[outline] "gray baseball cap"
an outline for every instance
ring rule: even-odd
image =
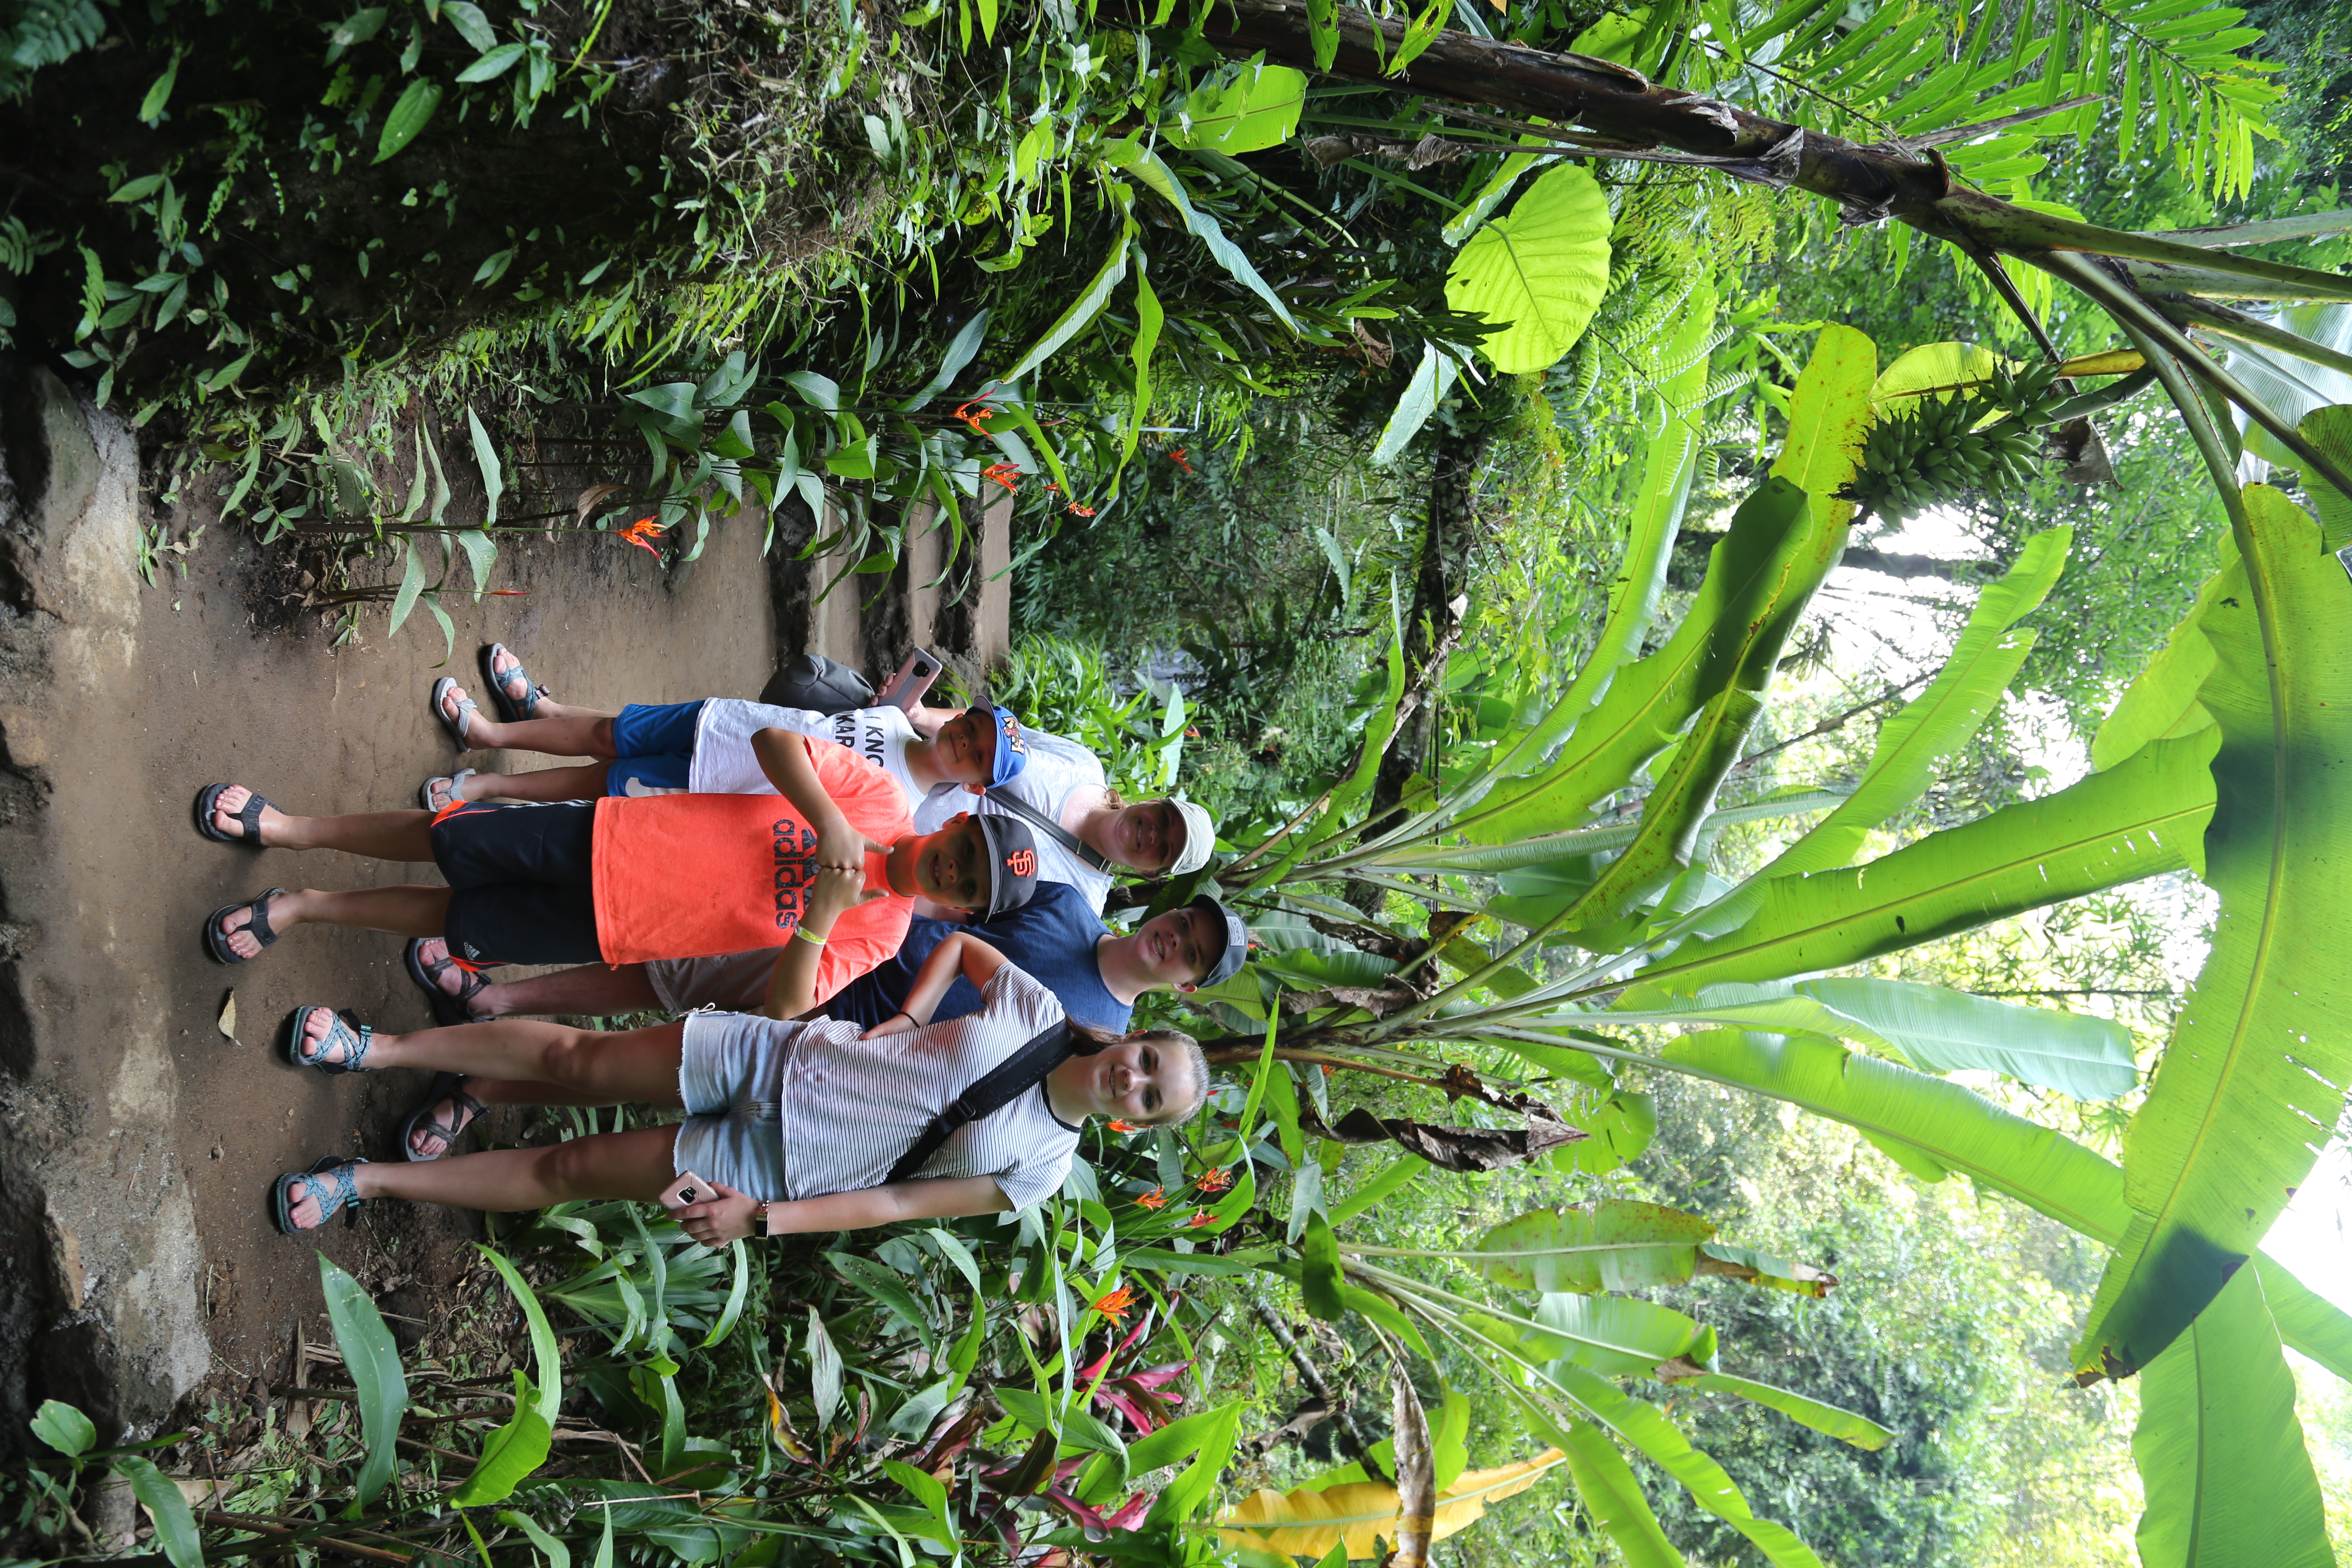
[[[1194,898],[1187,907],[1200,910],[1208,914],[1224,933],[1223,946],[1209,969],[1196,984],[1206,985],[1215,984],[1232,977],[1240,971],[1246,958],[1249,945],[1249,935],[1246,924],[1238,915],[1214,897],[1204,893]]]

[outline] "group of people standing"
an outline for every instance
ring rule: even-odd
[[[1239,971],[1249,940],[1241,918],[1206,894],[1118,934],[1100,917],[1116,872],[1181,876],[1206,866],[1215,840],[1209,814],[1189,801],[1121,801],[1093,753],[999,707],[877,706],[831,713],[724,698],[606,711],[560,704],[501,644],[481,657],[493,718],[452,678],[433,684],[430,710],[461,752],[502,748],[597,761],[501,775],[464,769],[423,784],[417,809],[299,817],[240,784],[210,784],[196,796],[197,831],[217,842],[435,862],[446,882],[340,891],[274,888],[208,916],[204,940],[221,963],[247,963],[295,925],[320,922],[406,936],[406,969],[431,1003],[436,1027],[394,1035],[321,1005],[295,1009],[286,1027],[290,1059],[331,1074],[415,1066],[437,1075],[400,1132],[397,1162],[331,1155],[274,1184],[278,1225],[299,1232],[374,1195],[509,1211],[590,1197],[661,1200],[698,1242],[1020,1209],[1060,1188],[1087,1116],[1152,1126],[1191,1116],[1209,1094],[1208,1064],[1186,1034],[1129,1030],[1135,1001],[1149,989],[1215,984]],[[465,1130],[491,1104],[603,1106],[627,1102],[683,1108],[684,1121],[531,1148],[456,1154]],[[524,1016],[654,1011],[684,1016],[647,1029],[596,1033]],[[572,966],[518,982],[493,978],[507,964]]]

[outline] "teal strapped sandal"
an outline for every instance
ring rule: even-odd
[[[288,1019],[287,1054],[293,1064],[335,1074],[367,1070],[363,1062],[373,1038],[373,1026],[359,1023],[348,1010],[339,1012],[320,1005],[296,1008]],[[305,1038],[305,1026],[312,1014],[327,1013],[332,1021],[331,1028],[313,1045]],[[330,1053],[340,1049],[341,1055],[330,1060]]]
[[[292,1236],[322,1227],[339,1212],[346,1213],[346,1225],[356,1224],[356,1210],[363,1201],[357,1195],[355,1168],[369,1162],[362,1157],[329,1156],[323,1157],[307,1172],[283,1173],[275,1181],[273,1192],[276,1222],[281,1232]],[[297,1226],[291,1216],[291,1207],[298,1199],[291,1188],[296,1182],[307,1183],[306,1191],[318,1196],[320,1211],[317,1226]]]

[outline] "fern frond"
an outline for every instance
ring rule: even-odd
[[[107,22],[98,0],[0,0],[0,96],[14,96],[22,91],[27,77],[41,67],[58,64],[95,45],[102,38]]]

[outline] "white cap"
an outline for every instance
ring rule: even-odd
[[[1198,870],[1207,864],[1216,843],[1216,828],[1208,813],[1201,805],[1183,800],[1171,798],[1171,802],[1185,824],[1185,843],[1170,868],[1170,875],[1185,875]]]

